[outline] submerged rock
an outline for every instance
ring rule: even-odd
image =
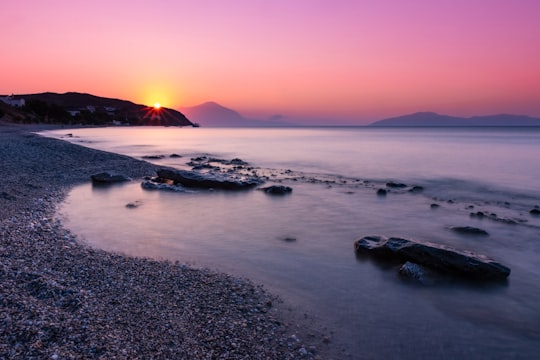
[[[421,186],[416,185],[414,186],[410,189],[408,191],[412,193],[419,193],[424,191],[424,188]]]
[[[176,192],[189,192],[187,189],[182,186],[171,184],[164,182],[155,181],[151,180],[143,180],[141,184],[141,188],[148,190],[162,190]]]
[[[96,183],[113,183],[118,182],[128,181],[132,180],[128,177],[121,174],[114,173],[110,172],[104,172],[92,175],[91,176],[91,180]]]
[[[449,229],[455,232],[463,234],[476,235],[482,235],[486,236],[490,234],[486,231],[482,229],[469,226],[454,226]]]
[[[407,261],[406,263],[401,266],[399,270],[399,274],[404,277],[414,279],[419,281],[423,281],[425,275],[425,271],[423,267],[420,265]]]
[[[355,242],[355,250],[357,254],[370,254],[376,257],[392,260],[409,261],[438,271],[444,273],[487,280],[501,280],[507,278],[511,272],[509,268],[491,259],[484,255],[474,253],[467,251],[454,249],[443,245],[426,242],[421,242],[399,238],[389,238],[381,236],[367,236],[360,239]]]
[[[133,209],[139,207],[141,205],[141,201],[137,200],[133,202],[131,202],[125,205],[126,208]]]
[[[386,183],[386,186],[390,188],[403,188],[407,187],[407,185],[403,183],[400,183],[394,182],[393,181],[391,182]]]
[[[498,214],[479,211],[475,212],[470,212],[470,217],[479,219],[488,218],[488,219],[503,223],[513,225],[527,222],[527,220],[514,218],[506,218],[500,217],[497,215]]]
[[[377,192],[377,196],[383,197],[387,195],[387,190],[383,189],[378,189]]]
[[[267,194],[274,195],[282,195],[289,194],[294,190],[290,187],[281,185],[273,185],[271,186],[258,189],[263,191]]]
[[[535,207],[535,208],[529,211],[530,214],[536,216],[540,216],[540,209]]]
[[[233,174],[212,172],[206,173],[184,170],[164,169],[160,169],[156,172],[160,178],[168,179],[187,187],[209,188],[233,190],[238,190],[247,189],[262,184],[263,182],[259,177],[253,176],[241,176]]]

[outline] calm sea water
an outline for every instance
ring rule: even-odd
[[[49,131],[45,134],[95,148],[135,156],[164,155],[164,159],[150,160],[162,165],[185,169],[190,158],[203,155],[224,159],[240,158],[248,162],[258,173],[270,176],[269,184],[280,182],[293,188],[290,196],[273,197],[256,190],[244,192],[200,191],[177,193],[143,190],[139,181],[107,187],[93,187],[90,183],[73,188],[60,210],[66,225],[89,245],[133,255],[170,259],[250,278],[260,283],[332,330],[332,341],[346,347],[352,358],[386,359],[391,358],[464,358],[469,359],[516,358],[531,359],[540,357],[540,219],[528,212],[540,203],[540,128],[449,128],[439,129],[304,128],[284,129],[101,128]],[[404,282],[398,275],[396,267],[356,258],[353,249],[354,240],[367,235],[398,236],[430,241],[485,254],[510,267],[513,271],[507,283],[483,285],[454,281],[425,285]],[[424,187],[423,193],[391,192],[385,197],[377,197],[375,192],[389,180]],[[480,227],[490,233],[485,237],[471,237],[450,232],[449,226],[468,226]],[[471,217],[469,213],[478,211],[496,212],[498,219],[517,219],[517,224]],[[141,205],[133,210],[124,205],[137,201]],[[168,157],[174,153],[183,156],[179,158]],[[433,202],[441,206],[431,209]]]

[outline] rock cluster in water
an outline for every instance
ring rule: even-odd
[[[254,187],[263,183],[263,182],[259,177],[242,175],[242,176],[236,174],[217,172],[206,172],[206,173],[194,171],[169,169],[164,168],[157,170],[158,178],[171,180],[176,184],[180,184],[185,187],[206,188],[233,190],[240,190]]]
[[[466,251],[454,249],[443,245],[426,242],[421,242],[405,239],[393,237],[389,238],[381,236],[367,236],[360,239],[355,242],[355,250],[358,255],[369,254],[375,257],[395,261],[400,261],[414,263],[437,271],[446,274],[455,275],[485,280],[501,280],[505,279],[509,276],[510,272],[509,268],[491,259],[486,256]],[[411,272],[417,273],[419,269],[415,269]]]
[[[484,218],[488,219],[507,224],[513,225],[526,222],[526,220],[515,218],[500,217],[497,214],[483,211],[478,211],[476,212],[471,212],[470,215],[471,218],[484,219]]]
[[[385,184],[385,188],[378,188],[376,194],[380,197],[384,197],[390,192],[405,193],[403,192],[416,193],[414,194],[420,193],[424,191],[424,187],[417,185],[413,185],[411,186],[404,183],[391,181]]]

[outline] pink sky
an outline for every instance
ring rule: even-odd
[[[167,107],[191,106],[211,100],[250,116],[265,117],[277,114],[306,118],[328,119],[341,124],[367,122],[418,111],[430,111],[461,116],[507,113],[540,116],[540,0],[407,0],[383,0],[373,1],[351,0],[196,0],[113,0],[18,0],[0,2],[0,24],[2,31],[0,62],[0,94],[75,91],[151,104],[158,102]]]

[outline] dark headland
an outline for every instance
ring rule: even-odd
[[[59,140],[42,137],[29,132],[37,128],[0,122],[1,181],[0,186],[0,359],[42,358],[47,359],[94,358],[111,359],[155,358],[160,359],[264,359],[329,358],[326,334],[314,331],[283,306],[281,301],[249,281],[210,271],[192,268],[176,263],[124,256],[90,248],[81,243],[55,217],[55,208],[72,186],[88,181],[91,174],[113,169],[134,178],[155,173],[155,165],[128,157],[82,147]]]
[[[163,107],[159,109],[119,99],[102,97],[90,94],[74,92],[61,93],[47,92],[43,93],[16,95],[8,97],[0,95],[0,119],[3,112],[14,121],[21,123],[50,123],[71,125],[75,124],[90,125],[125,125],[148,126],[195,126],[183,113],[176,110]],[[15,101],[16,106],[10,106],[2,101],[6,99]]]

